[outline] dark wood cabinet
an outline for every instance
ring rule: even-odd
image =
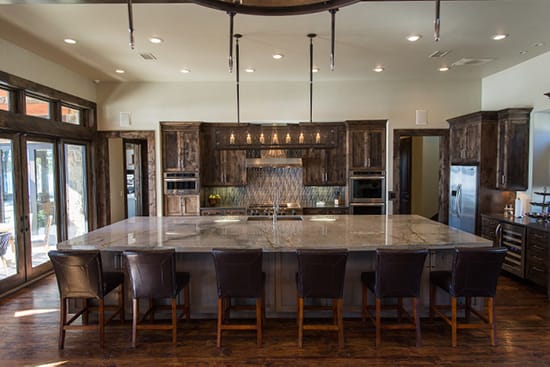
[[[348,145],[349,147],[349,166],[350,170],[362,170],[385,171],[386,137],[386,120],[377,120],[375,121],[348,121],[349,135]]]
[[[216,131],[220,125],[210,124],[212,126],[207,126],[203,125],[201,132],[201,160],[202,164],[201,173],[201,182],[202,186],[239,186],[246,185],[246,152],[242,150],[217,149],[216,142]]]
[[[320,125],[320,129],[334,140],[336,147],[325,149],[310,148],[304,151],[302,158],[303,168],[303,185],[308,186],[346,186],[346,161],[345,138],[345,129],[344,125],[334,125],[324,126]]]
[[[450,150],[450,158],[452,163],[465,163],[480,162],[480,143],[481,126],[480,121],[467,121],[463,123],[458,123],[451,125],[450,134],[451,149]]]
[[[499,189],[504,190],[526,190],[528,186],[529,146],[529,124],[531,108],[512,108],[504,110],[498,112],[498,152],[496,184]]]
[[[453,118],[448,120],[450,128],[450,142],[449,153],[451,164],[479,164],[487,168],[492,167],[493,173],[496,161],[497,143],[496,139],[497,129],[497,113],[492,111],[482,111]],[[494,188],[494,183],[490,185]]]
[[[192,123],[161,123],[162,143],[163,171],[168,172],[176,171],[181,172],[198,172],[200,167],[199,132],[199,125]]]
[[[494,246],[498,246],[497,239],[496,231],[499,224],[498,220],[481,214],[481,237],[492,241]]]
[[[548,248],[550,241],[550,233],[546,231],[542,231],[534,228],[527,228],[526,240],[527,242],[526,251],[525,278],[538,285],[546,287],[548,282]]]

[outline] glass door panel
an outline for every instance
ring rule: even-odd
[[[13,141],[9,139],[0,138],[0,262],[0,281],[18,274],[20,268],[18,258],[18,253],[16,237],[15,218],[15,197],[14,174],[13,169],[14,165],[13,160]]]
[[[26,144],[27,162],[29,223],[30,237],[30,255],[33,268],[50,261],[47,255],[49,250],[55,248],[57,241],[56,210],[57,175],[56,172],[55,147],[53,143],[27,140]]]
[[[87,185],[86,156],[86,145],[66,144],[64,146],[65,175],[66,173],[65,184],[66,209],[67,233],[68,239],[81,235],[88,232],[88,208]]]

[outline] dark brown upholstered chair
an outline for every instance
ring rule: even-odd
[[[213,249],[212,252],[216,273],[218,298],[217,303],[217,348],[221,347],[223,330],[256,330],[257,342],[259,348],[262,344],[262,324],[265,318],[265,275],[262,271],[262,262],[263,254],[261,249]],[[256,317],[256,324],[233,324],[229,323],[231,309],[251,309],[255,309]],[[232,298],[251,298],[255,299],[255,306],[232,306],[231,301]]]
[[[457,346],[457,329],[468,328],[484,328],[490,330],[491,345],[496,346],[496,336],[495,307],[494,300],[498,278],[506,251],[506,248],[456,248],[453,260],[452,271],[433,271],[430,275],[430,318],[436,313],[440,316],[452,327],[452,347]],[[471,306],[471,297],[487,297],[487,318]],[[437,286],[451,295],[451,305],[435,305],[435,299]],[[457,323],[457,309],[464,309],[467,322],[472,312],[481,320],[481,323],[474,324],[470,323],[461,324]],[[458,305],[458,297],[464,297],[466,302],[462,305]],[[443,310],[451,308],[451,318],[445,315]]]
[[[95,329],[99,330],[100,346],[104,346],[104,325],[113,319],[116,315],[120,316],[121,322],[124,322],[124,274],[120,272],[103,272],[100,251],[52,251],[48,253],[55,272],[60,295],[60,314],[58,347],[63,350],[66,330],[77,329]],[[83,299],[84,305],[67,322],[69,299]],[[120,289],[117,306],[105,306],[104,297],[120,285]],[[97,310],[98,314],[98,324],[88,325],[88,311]],[[106,309],[114,311],[106,321],[104,313]],[[74,321],[82,315],[82,325],[73,325]],[[90,298],[98,300],[98,306],[92,306],[89,302]]]
[[[303,346],[303,330],[324,330],[337,331],[338,335],[338,343],[340,348],[344,347],[343,316],[343,295],[346,261],[347,263],[347,250],[335,250],[297,249],[298,268],[298,272],[296,276],[297,288],[297,312],[298,334],[298,344],[300,348]],[[306,307],[303,300],[309,298],[332,299],[332,307],[327,308],[333,312],[332,324],[326,324],[304,325],[304,309],[323,309],[323,307]]]
[[[172,330],[172,342],[176,343],[177,329],[177,321],[184,317],[190,321],[190,305],[189,288],[190,274],[186,272],[176,272],[176,266],[175,249],[169,250],[139,251],[125,251],[124,255],[132,289],[133,307],[132,332],[132,347],[136,346],[137,330],[151,329]],[[155,323],[154,317],[155,312],[161,310],[171,310],[171,324]],[[143,297],[149,300],[148,309],[140,318],[139,301]],[[155,305],[154,300],[170,299],[170,306],[160,305]],[[183,289],[184,293],[184,304],[178,304],[177,296]],[[182,310],[181,314],[177,316],[177,310]],[[145,321],[148,315],[150,319],[149,323]]]
[[[375,272],[365,272],[361,274],[362,288],[362,319],[365,320],[367,315],[374,322],[376,329],[376,346],[380,346],[381,338],[381,329],[416,329],[416,347],[422,346],[420,320],[417,310],[421,279],[425,261],[427,254],[427,250],[394,250],[378,249],[376,253],[376,267]],[[381,325],[381,313],[382,309],[396,309],[398,314],[398,324]],[[403,298],[412,298],[412,316],[403,308]],[[381,305],[384,297],[397,297],[397,305]],[[367,298],[367,288],[374,293],[376,300],[375,305],[368,305]],[[401,317],[404,313],[410,321],[409,323],[401,323]],[[373,308],[376,312],[375,316],[370,312]]]

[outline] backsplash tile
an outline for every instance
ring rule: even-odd
[[[302,181],[302,169],[294,167],[292,168],[247,168],[247,185],[242,187],[206,187],[202,189],[203,193],[203,203],[204,205],[209,194],[215,193],[220,195],[222,199],[220,205],[223,207],[246,207],[251,204],[259,204],[272,203],[277,193],[279,203],[293,202],[297,202],[304,206],[314,206],[317,201],[333,202],[340,194],[343,198],[344,187],[338,186],[303,186]]]

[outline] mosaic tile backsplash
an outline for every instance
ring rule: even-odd
[[[296,202],[299,203],[304,207],[313,207],[317,201],[324,201],[331,204],[339,196],[344,198],[344,187],[338,186],[303,186],[302,181],[302,169],[297,167],[291,168],[247,168],[247,185],[242,187],[209,187],[203,188],[203,198],[207,198],[212,193],[221,195],[221,201],[220,206],[225,207],[246,207],[252,204],[266,204],[273,203],[274,198],[278,196],[278,203]]]

